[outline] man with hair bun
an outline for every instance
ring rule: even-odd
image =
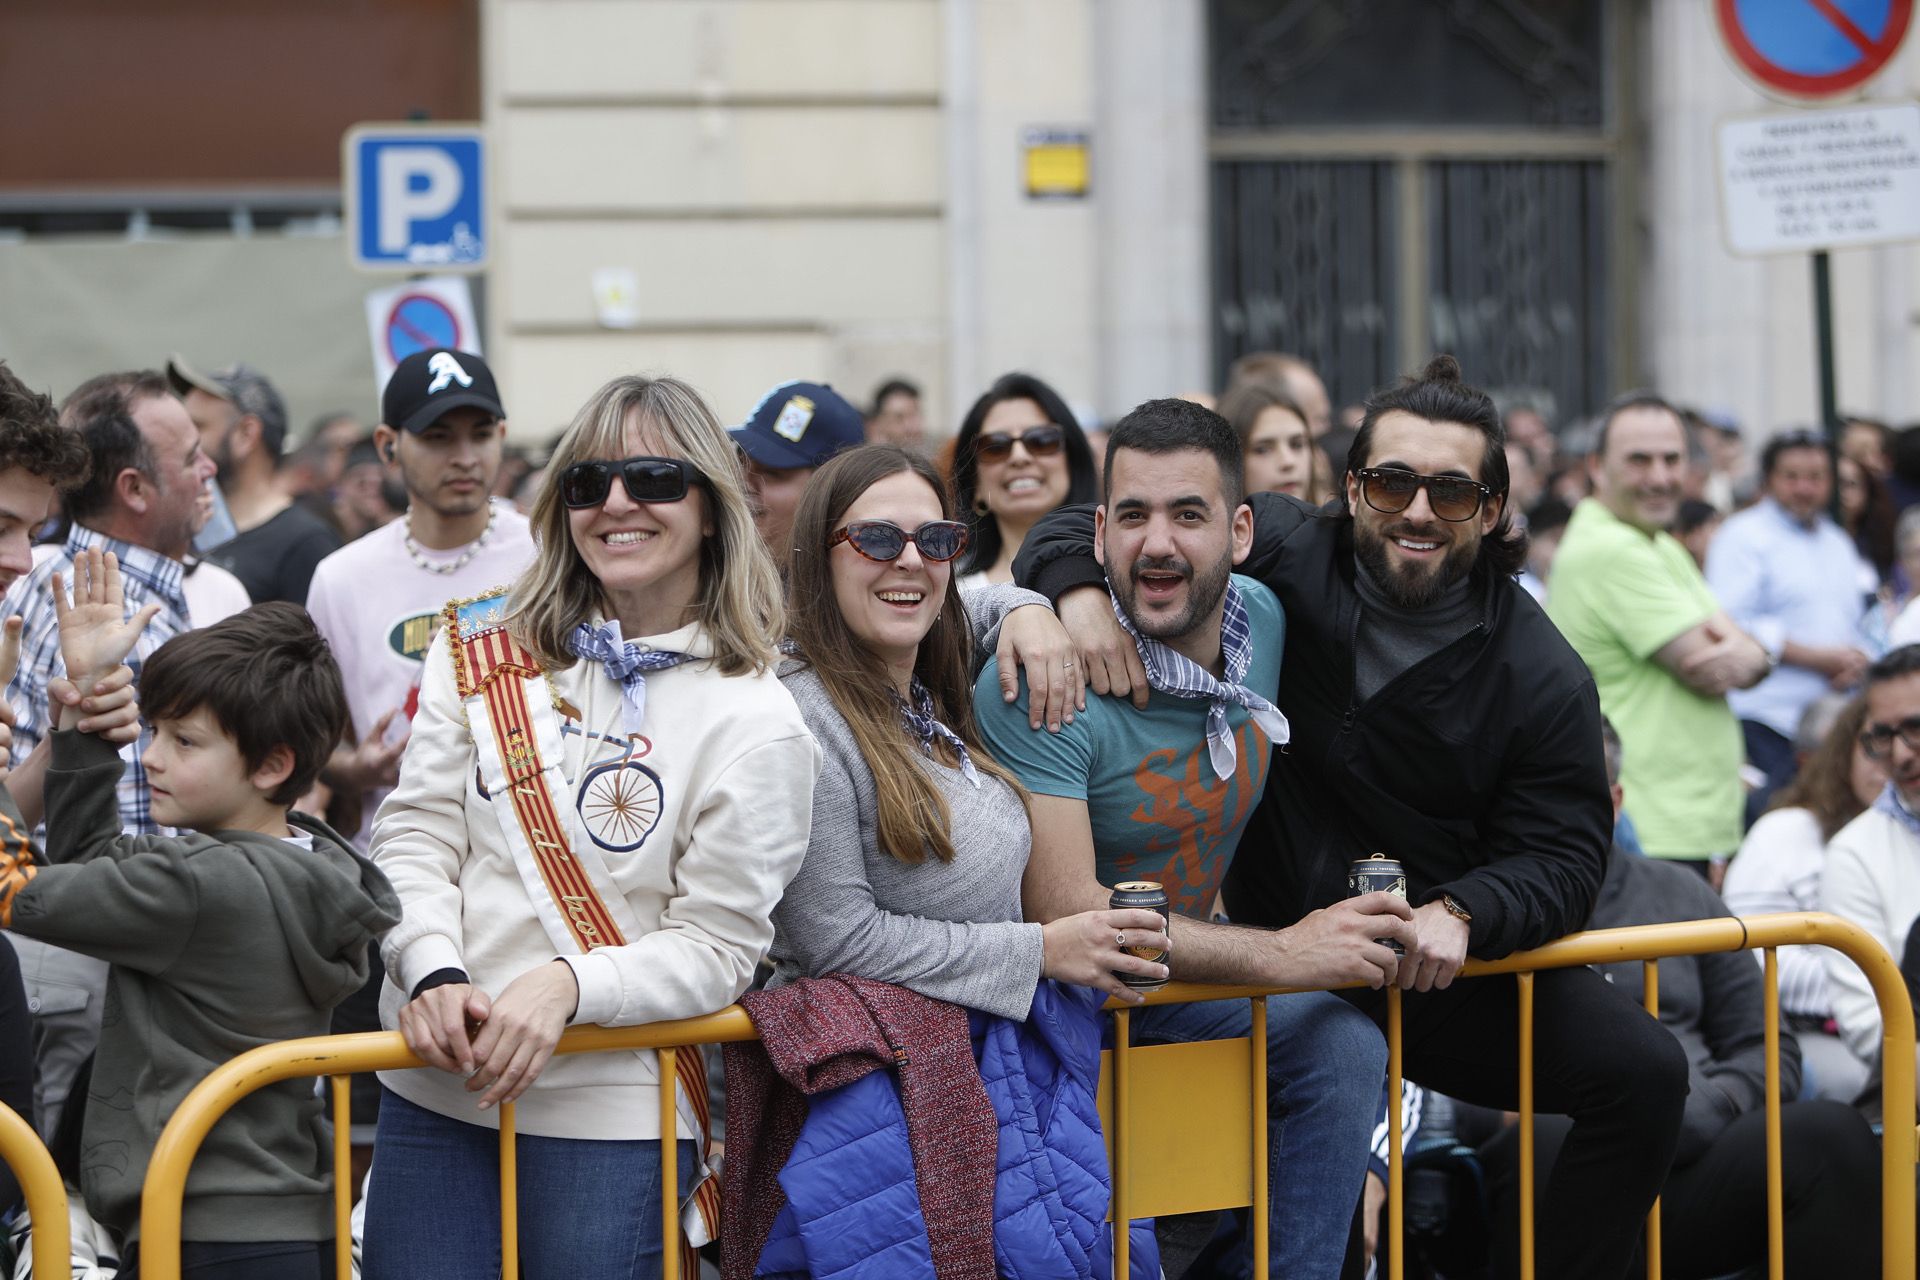
[[[1518,1103],[1517,984],[1504,977],[1455,981],[1466,956],[1493,960],[1583,927],[1605,874],[1612,825],[1594,680],[1513,574],[1525,563],[1525,537],[1512,529],[1504,432],[1489,396],[1463,383],[1457,362],[1440,355],[1416,376],[1371,396],[1348,456],[1342,503],[1319,511],[1285,495],[1253,495],[1254,544],[1239,570],[1274,590],[1287,614],[1278,702],[1293,731],[1224,885],[1224,904],[1235,923],[1281,928],[1345,899],[1349,864],[1379,853],[1405,867],[1414,931],[1391,979],[1403,990],[1406,1075],[1455,1098],[1507,1110]],[[1629,997],[1585,968],[1542,971],[1536,978],[1533,1053],[1536,1107],[1575,1121],[1539,1209],[1540,1275],[1617,1279],[1627,1273],[1644,1220],[1672,1161],[1687,1090],[1687,1062],[1677,1043]],[[1058,510],[1033,531],[1015,566],[1016,580],[1054,596],[1095,691],[1148,692],[1136,649],[1114,622],[1092,553],[1092,511]],[[1384,1021],[1385,993],[1361,988],[1341,994]]]

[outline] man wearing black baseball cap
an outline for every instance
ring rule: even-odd
[[[469,353],[438,348],[412,353],[398,364],[384,391],[374,445],[390,473],[397,472],[409,498],[403,517],[369,533],[324,559],[314,574],[306,605],[340,664],[356,743],[338,750],[323,776],[332,787],[364,798],[358,843],[363,849],[378,804],[393,781],[417,694],[425,651],[447,600],[474,596],[513,580],[533,557],[529,523],[508,502],[489,498],[502,462],[506,415],[492,374],[483,360]]]
[[[275,481],[287,434],[287,414],[283,398],[264,375],[243,363],[205,373],[175,354],[166,365],[169,386],[181,397],[200,435],[200,447],[216,464],[216,478],[237,532],[231,540],[210,550],[205,558],[238,576],[254,603],[281,600],[303,605],[314,566],[341,543],[338,533],[327,522],[282,491]]]
[[[866,425],[860,412],[825,384],[793,380],[778,385],[763,396],[743,424],[729,431],[746,460],[747,479],[759,532],[776,561],[784,568],[791,554],[791,528],[800,497],[813,471],[841,450],[864,443]]]

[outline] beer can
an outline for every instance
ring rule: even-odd
[[[1375,892],[1387,892],[1405,900],[1407,896],[1406,875],[1403,867],[1397,860],[1380,854],[1352,861],[1348,877],[1349,896],[1356,897]],[[1377,939],[1398,954],[1404,954],[1404,947],[1395,939]]]
[[[1150,881],[1128,881],[1114,885],[1110,898],[1109,909],[1140,909],[1157,911],[1170,924],[1169,898],[1161,883]],[[1130,973],[1115,972],[1114,976],[1127,986],[1139,990],[1154,990],[1163,986],[1166,980]],[[1159,948],[1134,946],[1125,949],[1128,955],[1163,964],[1167,953]]]

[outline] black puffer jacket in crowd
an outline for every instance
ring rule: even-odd
[[[1226,879],[1226,903],[1235,922],[1281,927],[1346,895],[1347,865],[1355,859],[1382,852],[1405,864],[1410,899],[1418,905],[1449,893],[1472,914],[1469,954],[1494,959],[1584,927],[1605,873],[1613,828],[1597,694],[1591,675],[1537,604],[1511,580],[1476,569],[1485,609],[1473,631],[1404,672],[1364,703],[1355,704],[1355,637],[1360,621],[1351,518],[1332,505],[1317,512],[1291,497],[1257,494],[1253,551],[1237,570],[1272,587],[1287,612],[1279,702],[1293,729]],[[1015,564],[1016,581],[1056,599],[1076,586],[1105,584],[1092,553],[1092,507],[1058,509],[1030,533]]]

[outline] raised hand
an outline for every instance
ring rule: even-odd
[[[111,553],[89,548],[74,561],[73,595],[70,602],[61,573],[52,574],[52,593],[63,661],[70,679],[83,690],[102,679],[131,653],[141,634],[162,608],[158,603],[145,606],[131,618],[127,617],[117,558]]]

